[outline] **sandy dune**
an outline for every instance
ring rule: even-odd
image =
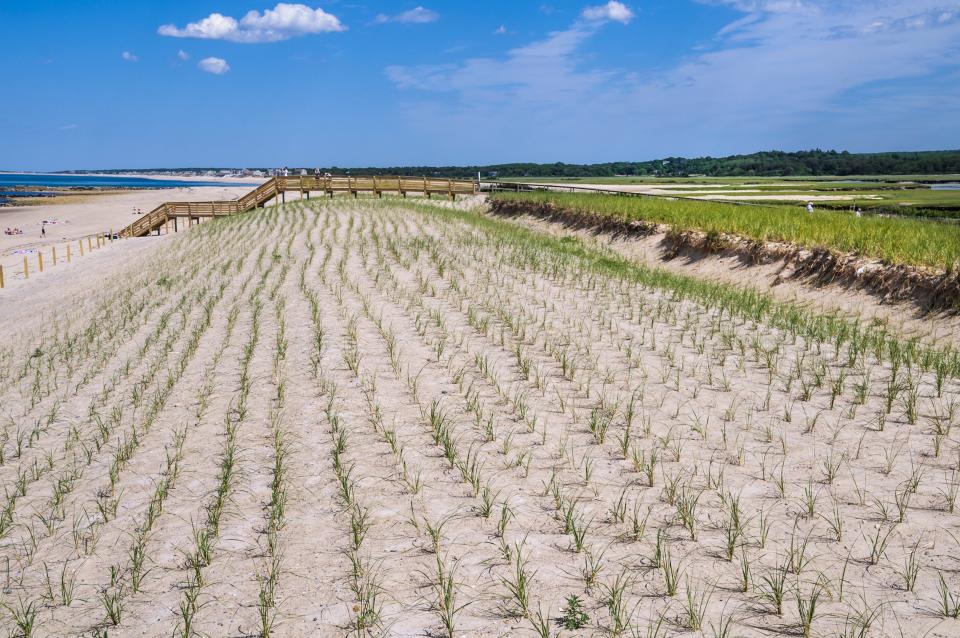
[[[856,327],[750,306],[676,280],[608,267],[599,254],[469,212],[409,201],[341,199],[293,203],[207,224],[176,235],[123,241],[101,272],[89,260],[61,280],[32,280],[0,307],[0,363],[4,504],[0,503],[0,560],[10,571],[0,602],[16,612],[33,603],[36,636],[310,636],[529,636],[544,623],[553,637],[569,596],[578,595],[590,621],[563,636],[699,636],[729,624],[732,636],[956,636],[960,580],[956,407],[960,372],[951,360],[888,338],[866,323]],[[0,614],[1,629],[16,635],[17,614]],[[82,269],[106,277],[110,287],[78,277]],[[44,321],[16,322],[27,310]]]

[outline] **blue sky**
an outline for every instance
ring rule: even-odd
[[[464,164],[532,161],[594,162],[740,153],[769,149],[833,148],[860,151],[960,148],[960,0],[589,0],[365,2],[358,0],[276,4],[273,0],[133,0],[122,2],[75,0],[0,3],[4,95],[0,102],[0,170],[179,166],[362,165]]]

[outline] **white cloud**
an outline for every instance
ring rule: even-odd
[[[757,12],[790,13],[793,12],[807,12],[815,9],[818,0],[697,0],[703,4],[717,4],[729,6],[739,11],[748,13]]]
[[[138,56],[128,51],[124,51],[121,55],[122,59],[129,62],[138,62],[139,59]]]
[[[504,25],[500,25],[494,32],[494,34],[499,35],[503,35],[507,33],[507,29]]]
[[[223,40],[242,43],[254,43],[275,42],[310,34],[345,31],[346,27],[338,18],[320,8],[314,9],[302,4],[278,3],[274,8],[265,10],[261,13],[257,11],[250,11],[240,20],[218,13],[213,13],[200,21],[188,24],[182,29],[172,24],[163,25],[157,30],[160,35],[172,37]]]
[[[190,55],[182,49],[178,51],[177,56],[181,61],[189,61],[190,59]]]
[[[402,23],[417,24],[431,23],[437,21],[440,17],[437,12],[425,8],[420,5],[415,8],[404,12],[395,17],[394,21]]]
[[[633,19],[634,15],[631,9],[624,4],[615,0],[610,0],[606,5],[591,6],[584,9],[582,15],[586,20],[599,22],[606,21],[615,21],[623,24],[627,24]]]
[[[467,59],[455,64],[387,67],[386,74],[398,88],[408,91],[404,112],[418,127],[465,127],[478,122],[498,122],[494,127],[479,127],[476,136],[461,143],[472,144],[478,153],[502,155],[502,145],[536,148],[541,158],[569,156],[569,148],[594,149],[596,139],[605,138],[604,157],[737,152],[762,148],[850,147],[864,149],[947,147],[960,141],[960,125],[951,116],[953,105],[960,104],[960,84],[947,79],[960,76],[960,0],[700,0],[705,4],[725,4],[741,14],[701,49],[691,51],[659,69],[602,67],[583,51],[585,43],[613,21],[610,4],[589,8],[568,28],[495,57]],[[624,133],[610,139],[611,126]]]
[[[410,24],[425,24],[435,22],[440,19],[439,13],[421,6],[417,7],[392,16],[385,14],[378,14],[374,20],[374,24],[385,24],[391,22]]]
[[[221,75],[231,70],[225,59],[214,57],[209,57],[202,60],[198,63],[198,67],[202,70],[209,73],[217,75]]]
[[[551,104],[565,96],[600,88],[609,76],[607,71],[582,71],[577,68],[577,49],[587,40],[603,28],[607,20],[596,19],[587,21],[579,20],[565,30],[550,33],[546,38],[508,51],[505,59],[481,58],[468,59],[459,65],[425,65],[406,67],[394,65],[386,68],[386,75],[400,88],[442,92],[451,91],[461,92],[464,101],[497,102],[504,105]]]

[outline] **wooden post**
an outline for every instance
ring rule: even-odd
[[[28,259],[26,255],[23,257],[24,271],[24,278],[27,279],[29,278],[29,272]]]
[[[112,229],[112,227],[109,231],[109,237],[111,244],[114,240],[114,233]]]
[[[88,236],[88,250],[91,251],[93,250],[92,236]]]
[[[68,243],[66,248],[67,254],[67,262],[70,263],[71,261],[71,244]]]
[[[84,254],[83,244],[82,239],[80,240],[78,240],[80,254],[81,258]]]
[[[56,246],[52,246],[52,257],[53,265],[55,266],[57,265]]]
[[[43,262],[42,249],[38,249],[37,258],[38,256],[38,271],[42,273],[43,271]]]
[[[0,264],[0,289],[4,289],[4,283],[3,268],[2,264]]]

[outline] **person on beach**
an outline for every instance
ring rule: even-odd
[[[811,214],[814,212],[814,208],[812,202],[808,202],[806,208],[808,213]]]
[[[45,228],[46,223],[44,222],[41,227],[41,237],[44,238],[45,238],[46,233]]]

